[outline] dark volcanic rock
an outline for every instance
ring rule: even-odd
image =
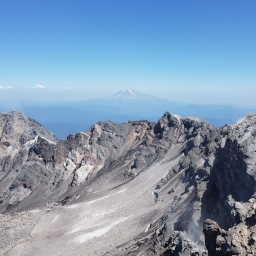
[[[204,227],[203,231],[205,235],[205,244],[208,251],[208,255],[211,256],[217,255],[216,254],[216,242],[217,236],[222,234],[221,230],[219,226],[216,222],[209,219],[207,219],[204,223]]]
[[[218,128],[199,118],[185,118],[167,113],[155,123],[144,120],[118,124],[109,121],[96,123],[88,130],[72,135],[61,141],[35,121],[18,112],[0,113],[0,212],[5,213],[18,212],[43,206],[49,203],[60,202],[64,207],[75,202],[83,202],[90,199],[92,204],[98,200],[95,194],[102,193],[100,199],[104,204],[104,199],[109,198],[109,193],[122,188],[121,193],[129,187],[133,199],[127,198],[121,204],[131,203],[147,193],[145,201],[150,207],[149,212],[143,215],[137,224],[141,226],[140,234],[132,235],[130,240],[109,251],[108,255],[169,255],[205,255],[202,229],[204,230],[206,247],[210,255],[255,255],[255,245],[256,173],[256,114],[251,114],[241,119],[232,126],[228,125]],[[140,193],[149,181],[153,183],[141,195]],[[135,180],[140,180],[138,187],[133,187]],[[149,169],[151,177],[145,176]],[[137,205],[130,211],[135,212]]]
[[[249,207],[251,213],[253,211],[253,215],[249,214],[247,217],[246,222],[241,222],[233,227],[228,229],[228,231],[221,229],[217,223],[209,219],[206,220],[204,224],[205,243],[208,251],[208,256],[215,256],[220,255],[218,256],[239,255],[256,255],[256,239],[255,235],[256,233],[256,229],[255,208],[253,209],[247,203],[247,207]],[[253,203],[255,204],[255,200]]]

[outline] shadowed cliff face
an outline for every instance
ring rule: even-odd
[[[106,255],[159,255],[205,255],[204,251],[197,247],[191,240],[203,247],[202,233],[204,220],[209,218],[217,221],[222,228],[228,228],[247,219],[245,211],[239,206],[254,197],[255,188],[256,114],[250,114],[232,126],[227,125],[218,129],[200,118],[185,118],[167,113],[155,123],[144,120],[122,124],[116,124],[109,121],[96,123],[88,130],[69,136],[64,140],[59,140],[38,123],[18,112],[0,113],[0,211],[4,213],[22,211],[40,207],[50,203],[81,205],[88,200],[98,200],[115,191],[122,193],[130,193],[124,201],[131,197],[134,199],[122,217],[133,216],[142,206],[136,203],[137,198],[144,198],[145,212],[139,214],[137,227],[144,226],[133,234],[123,239],[121,244],[112,249],[102,249]]]

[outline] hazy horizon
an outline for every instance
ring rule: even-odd
[[[256,20],[255,12],[256,2],[251,0],[245,3],[237,0],[229,1],[170,1],[165,0],[160,2],[144,0],[136,1],[78,1],[74,2],[55,0],[22,1],[15,0],[10,2],[5,1],[0,4],[0,30],[1,34],[0,49],[1,58],[0,67],[0,100],[78,101],[106,97],[126,88],[134,89],[143,93],[170,100],[190,104],[226,104],[246,106],[255,105],[256,84],[256,36],[255,32]]]
[[[16,102],[18,103],[23,101],[53,103],[59,103],[63,102],[63,103],[83,101],[92,100],[98,100],[113,95],[119,91],[114,91],[112,94],[109,92],[98,94],[92,92],[89,96],[86,93],[86,90],[75,91],[73,96],[69,89],[67,93],[68,97],[63,97],[63,95],[58,95],[59,91],[57,89],[51,90],[47,90],[38,92],[38,95],[32,97],[29,95],[21,97],[19,93],[16,95],[10,92],[10,97],[5,97],[1,98],[4,94],[0,91],[1,92],[0,99],[2,103],[7,102]],[[194,91],[186,92],[188,95],[187,102],[182,94],[180,97],[169,97],[165,95],[156,95],[156,92],[154,95],[140,91],[144,94],[150,95],[158,98],[187,105],[224,105],[236,107],[241,108],[256,108],[256,103],[252,99],[251,103],[249,100],[245,103],[238,102],[236,96],[233,101],[224,101],[225,95],[222,95],[222,97],[218,97],[219,102],[213,99],[212,101],[206,98],[199,100],[195,97],[192,97],[193,93],[200,97],[199,93]],[[209,96],[213,97],[214,92],[209,92]],[[78,95],[84,92],[87,96],[86,98],[84,95]],[[202,98],[205,91],[200,93]],[[253,99],[254,94],[251,95]],[[247,95],[247,92],[243,93]],[[220,100],[223,98],[223,101]]]

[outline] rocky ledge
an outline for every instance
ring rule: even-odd
[[[0,248],[9,255],[16,255],[20,251],[26,251],[27,255],[69,255],[70,247],[75,255],[206,255],[206,248],[209,255],[255,255],[256,163],[256,114],[250,114],[236,122],[233,126],[227,125],[217,128],[202,119],[189,117],[185,118],[167,112],[155,123],[144,120],[118,124],[108,121],[96,123],[88,130],[69,136],[64,140],[58,140],[55,135],[45,129],[42,125],[19,112],[0,113],[0,211],[3,215],[1,226],[6,238]],[[26,230],[26,236],[13,239],[13,233],[8,231],[7,219],[12,219],[12,230]],[[24,226],[24,221],[19,222],[19,214],[26,216],[27,230]],[[38,212],[31,220],[28,213],[32,211]],[[48,205],[53,205],[49,214],[46,210]],[[205,234],[205,242],[201,235]]]

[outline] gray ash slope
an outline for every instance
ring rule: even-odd
[[[206,219],[211,219],[218,222],[221,228],[226,229],[239,225],[255,227],[254,208],[255,190],[256,114],[251,114],[241,119],[232,126],[228,125],[217,128],[200,118],[185,118],[167,113],[155,123],[144,120],[122,124],[116,124],[109,121],[96,123],[88,130],[70,136],[65,140],[59,140],[51,133],[45,130],[40,124],[18,112],[0,113],[0,132],[1,136],[0,161],[1,170],[0,177],[0,210],[3,215],[1,226],[6,238],[0,248],[5,255],[194,255],[206,255],[202,230]],[[233,242],[234,245],[220,247],[221,255],[230,255],[230,250],[248,252],[251,241],[247,238],[248,246]],[[8,230],[6,222],[9,216],[13,216],[13,229],[24,230],[17,236]],[[28,213],[25,224],[20,220],[21,216]],[[226,253],[221,249],[225,247]],[[27,226],[31,227],[29,232]],[[210,247],[206,244],[208,251]]]

